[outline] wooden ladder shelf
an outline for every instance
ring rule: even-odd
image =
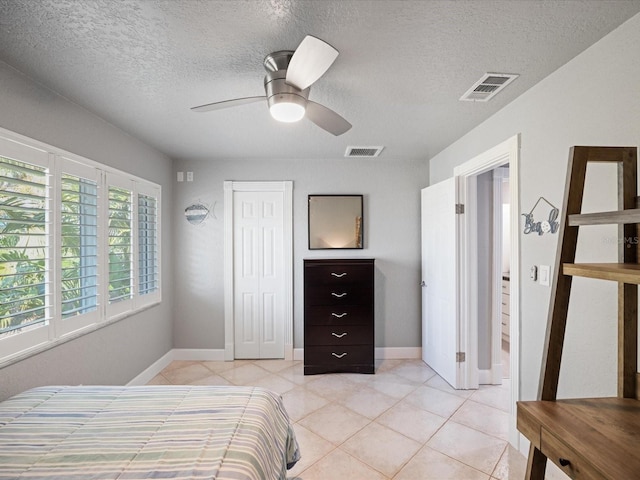
[[[615,480],[640,479],[640,376],[637,371],[638,333],[638,285],[640,281],[640,270],[636,245],[624,245],[628,239],[638,238],[638,224],[640,220],[640,209],[636,208],[637,184],[637,147],[588,147],[578,146],[571,148],[559,241],[553,280],[538,401],[517,402],[517,427],[531,442],[526,475],[526,480],[544,480],[547,458],[554,462],[572,479],[598,479]],[[573,275],[618,282],[618,397],[556,400],[571,287]],[[618,185],[619,211],[581,214],[582,203],[587,165],[591,162],[617,163],[618,167]],[[613,224],[619,225],[619,264],[575,264],[575,256],[579,226]]]

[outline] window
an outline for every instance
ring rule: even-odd
[[[160,301],[160,186],[85,159],[0,129],[0,365],[13,357],[44,349],[80,332],[91,330]]]
[[[48,284],[50,273],[48,254],[49,229],[47,219],[47,169],[39,166],[0,157],[0,334],[7,336],[12,335],[47,324],[49,320],[50,293]]]
[[[139,255],[139,294],[146,295],[156,292],[159,288],[158,281],[158,241],[157,234],[158,230],[157,225],[157,199],[148,195],[138,194],[138,233]]]
[[[132,266],[132,210],[131,191],[115,187],[109,187],[108,235],[109,241],[108,245],[109,283],[109,303],[115,303],[132,298],[132,281],[133,277]]]
[[[62,174],[61,179],[61,278],[62,306],[61,310],[62,318],[67,318],[88,313],[97,310],[98,302],[97,280],[98,276],[98,239],[97,182],[70,175]]]

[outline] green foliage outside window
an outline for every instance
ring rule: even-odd
[[[46,169],[0,157],[0,335],[18,331],[28,326],[46,322],[47,313],[47,272],[47,229],[46,206],[47,181]]]

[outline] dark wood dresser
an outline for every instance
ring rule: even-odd
[[[314,374],[334,372],[374,373],[374,259],[304,259],[304,374]]]

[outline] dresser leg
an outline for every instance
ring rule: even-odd
[[[524,480],[544,480],[547,458],[542,454],[543,453],[531,444],[528,458],[526,475]]]

